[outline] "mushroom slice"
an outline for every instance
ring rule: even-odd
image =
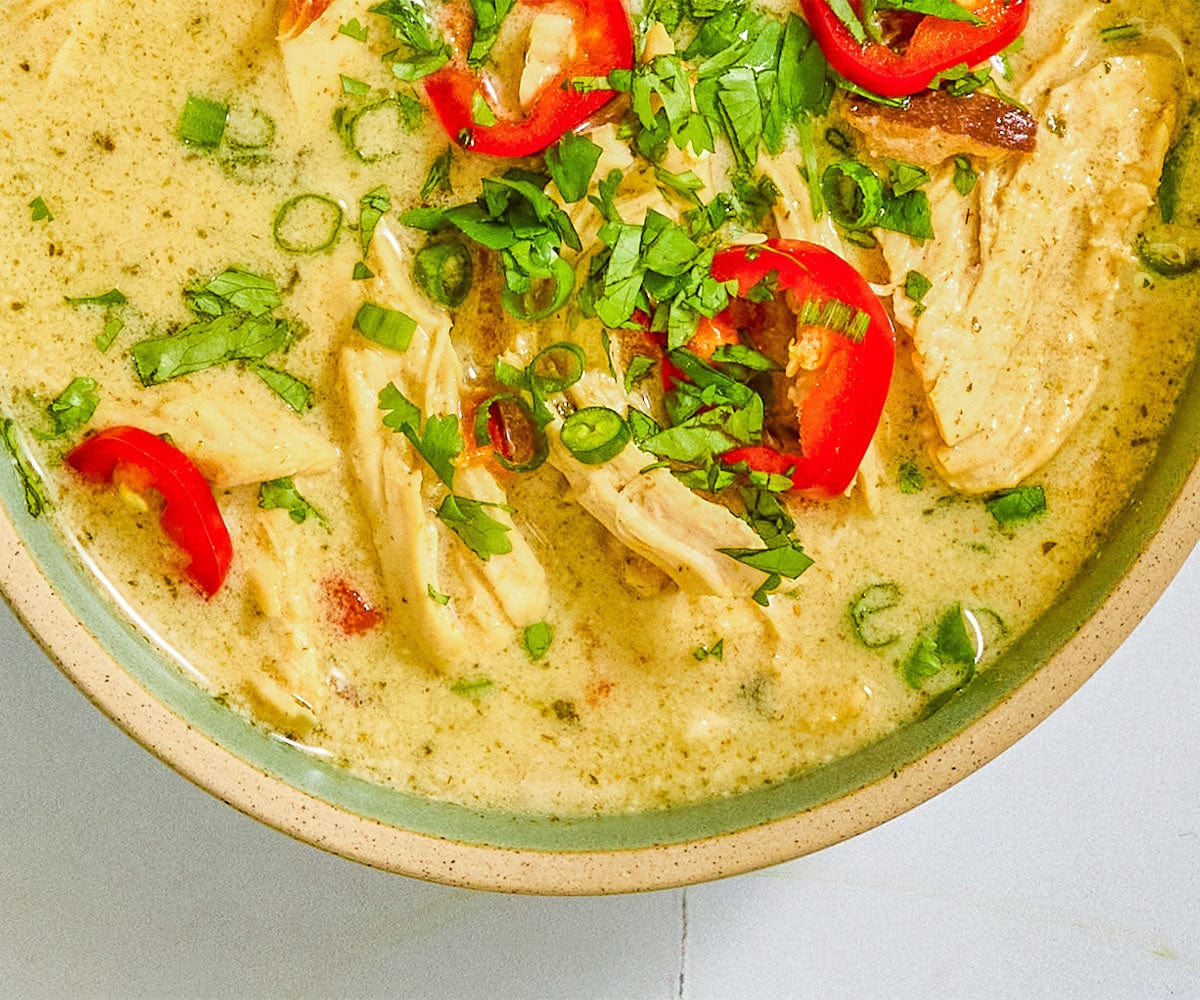
[[[847,101],[844,107],[847,118],[865,134],[867,146],[872,153],[924,165],[937,164],[959,153],[992,159],[1012,153],[1032,153],[1037,147],[1037,122],[1028,111],[993,96],[979,92],[965,97],[955,97],[941,90],[930,90],[911,97],[905,108],[894,108],[857,98]]]

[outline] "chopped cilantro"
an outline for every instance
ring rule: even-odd
[[[531,661],[536,661],[544,657],[551,645],[554,637],[554,628],[546,622],[542,621],[527,626],[522,633],[522,646]]]
[[[44,200],[40,195],[31,201],[28,206],[31,211],[31,222],[49,221],[53,221],[54,217]]]
[[[450,47],[436,31],[428,16],[425,3],[418,0],[385,0],[369,8],[369,12],[388,19],[394,38],[401,42],[401,47],[384,54],[384,60],[390,64],[394,75],[401,80],[412,82],[437,71],[449,61],[451,54]]]
[[[999,525],[1003,527],[1029,520],[1044,512],[1047,508],[1045,492],[1041,485],[1014,488],[996,494],[986,501],[986,508]]]
[[[452,415],[430,416],[425,422],[424,430],[420,427],[421,415],[419,408],[404,396],[394,383],[390,383],[379,393],[378,408],[387,412],[382,423],[392,430],[404,434],[446,486],[452,490],[455,470],[454,459],[463,451],[464,443],[460,432],[458,418]]]
[[[314,393],[311,386],[287,372],[262,363],[251,363],[250,368],[269,388],[293,410],[298,413],[304,413],[312,407]]]
[[[516,0],[469,0],[475,17],[475,23],[471,46],[467,56],[468,65],[479,67],[486,59],[499,34],[504,21],[515,5]]]
[[[964,155],[956,155],[954,159],[955,169],[953,180],[953,185],[960,195],[965,197],[973,191],[978,181],[979,176],[968,157]]]
[[[47,407],[55,428],[54,435],[65,435],[77,431],[90,421],[99,403],[98,383],[90,377],[75,377],[67,386]]]
[[[506,535],[511,528],[487,514],[486,507],[511,510],[501,505],[487,503],[451,494],[445,497],[437,513],[438,517],[453,530],[472,551],[484,561],[488,561],[492,555],[506,554],[512,551],[512,544]]]
[[[369,192],[360,199],[359,226],[360,243],[363,257],[367,256],[372,238],[379,222],[385,214],[391,211],[392,206],[387,188],[382,185]]]
[[[352,18],[350,21],[340,25],[337,32],[364,43],[368,40],[368,29],[360,22],[358,18]]]
[[[109,307],[125,305],[128,301],[125,295],[117,289],[113,289],[107,292],[93,296],[75,297],[65,297],[65,301],[74,307],[83,307],[92,306]]]
[[[899,485],[902,495],[915,495],[923,491],[927,479],[915,462],[910,459],[903,459],[899,465]]]
[[[281,509],[287,511],[292,521],[302,525],[310,516],[328,530],[330,526],[325,516],[308,502],[299,492],[291,478],[283,478],[259,484],[258,506],[263,510]]]
[[[445,151],[434,160],[430,167],[420,190],[420,198],[427,201],[438,191],[451,191],[450,175],[452,156],[452,147],[448,146]]]
[[[137,374],[144,385],[150,386],[235,360],[260,361],[271,354],[288,350],[299,334],[299,328],[289,321],[269,316],[281,302],[274,280],[237,268],[230,268],[205,284],[185,290],[184,297],[197,318],[174,334],[140,341],[132,347],[131,354]]]
[[[913,312],[914,317],[919,318],[927,309],[923,300],[933,286],[931,281],[923,274],[911,269],[906,276],[904,287],[905,295],[914,303]]]
[[[569,203],[578,202],[586,196],[591,179],[601,155],[601,148],[585,136],[569,131],[564,134],[557,144],[548,149],[545,154],[547,170],[564,200]]]
[[[339,73],[339,75],[342,91],[345,94],[357,96],[365,96],[370,93],[372,87],[368,83]]]
[[[23,449],[18,438],[17,424],[10,418],[5,418],[0,425],[0,435],[21,482],[27,510],[31,517],[38,518],[43,513],[54,508],[40,475]]]

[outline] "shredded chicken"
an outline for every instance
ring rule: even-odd
[[[573,489],[575,500],[622,543],[669,575],[684,592],[701,595],[745,596],[754,592],[762,580],[762,574],[717,551],[721,548],[762,548],[762,541],[749,526],[724,507],[701,498],[663,468],[645,473],[641,471],[656,460],[630,443],[618,458],[598,466],[587,466],[575,459],[560,441],[557,422],[549,427],[550,463],[562,473]],[[600,405],[623,411],[627,403],[621,389],[610,376],[590,370],[568,393],[578,406]]]
[[[193,461],[208,480],[221,487],[246,486],[289,476],[318,474],[330,470],[340,457],[337,449],[318,431],[311,428],[255,380],[237,378],[235,372],[220,372],[207,379],[203,392],[197,392],[194,379],[170,383],[145,393],[143,406],[121,406],[111,401],[100,413],[109,426],[135,424],[155,434],[166,434]]]
[[[1176,114],[1176,65],[1161,55],[1110,57],[1048,92],[1028,98],[1052,125],[1037,150],[1007,170],[990,171],[969,199],[955,197],[945,169],[929,188],[937,239],[920,248],[906,237],[883,233],[881,242],[895,281],[902,287],[906,273],[916,270],[934,282],[918,318],[901,290],[896,295],[897,314],[912,325],[915,356],[943,442],[934,455],[950,482],[960,489],[979,492],[1016,485],[1050,458],[1077,424],[1097,382],[1100,358],[1096,340],[1109,320],[1130,259],[1132,236],[1152,202]]]
[[[469,668],[483,656],[512,644],[516,629],[541,619],[550,600],[545,572],[521,530],[502,509],[489,508],[488,515],[508,525],[512,552],[481,560],[435,514],[445,490],[407,439],[384,426],[378,403],[380,390],[392,382],[428,416],[460,413],[459,387],[463,379],[462,365],[451,343],[449,317],[426,303],[412,287],[399,246],[383,224],[377,232],[372,298],[412,315],[419,325],[404,355],[363,345],[344,348],[340,362],[356,456],[355,468],[395,616],[407,625],[406,632],[430,660],[443,668]],[[505,504],[507,495],[488,469],[478,466],[457,469],[454,488],[459,495],[488,503]],[[446,595],[451,599],[443,604],[434,595]]]
[[[284,510],[260,510],[255,512],[255,549],[247,555],[249,594],[265,618],[264,626],[274,634],[272,648],[277,652],[246,680],[246,693],[271,724],[297,736],[316,723],[329,690],[322,658],[313,638],[316,631],[311,585],[297,550],[305,538]]]

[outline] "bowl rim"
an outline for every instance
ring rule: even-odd
[[[1177,493],[1170,489],[1164,516],[1108,592],[1058,649],[1005,697],[946,741],[878,780],[800,812],[740,829],[679,842],[590,850],[549,850],[476,844],[408,830],[356,814],[302,790],[236,756],[151,695],[104,647],[52,586],[6,510],[0,520],[0,589],[19,620],[73,684],[131,738],[199,787],[247,815],[294,838],[350,860],[419,879],[468,888],[542,895],[609,894],[670,888],[747,872],[823,849],[891,819],[942,792],[998,755],[1035,727],[1082,685],[1116,649],[1166,588],[1200,537],[1200,464],[1193,464]]]

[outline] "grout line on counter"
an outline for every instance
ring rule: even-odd
[[[681,921],[680,954],[678,984],[678,1000],[684,1000],[685,994],[685,980],[688,932],[688,890],[685,886],[681,892]]]

